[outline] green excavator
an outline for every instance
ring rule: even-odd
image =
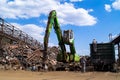
[[[52,10],[49,14],[47,25],[44,38],[44,51],[47,52],[48,47],[48,43],[49,37],[52,27],[54,27],[55,32],[57,36],[58,42],[60,43],[58,43],[60,48],[60,52],[57,57],[57,61],[65,63],[75,62],[79,62],[80,60],[79,54],[78,56],[76,53],[76,52],[74,44],[73,31],[71,30],[64,30],[62,35],[62,31],[61,31],[59,23],[57,18],[57,14],[55,10]],[[69,45],[70,49],[70,52],[66,52],[66,49],[65,45]],[[45,52],[44,56],[46,54]]]

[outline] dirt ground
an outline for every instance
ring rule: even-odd
[[[62,71],[58,72],[54,71],[56,72],[36,72],[26,71],[18,70],[20,71],[8,70],[0,70],[0,80],[120,80],[120,73],[103,72],[88,72],[84,73],[78,72],[68,72]]]

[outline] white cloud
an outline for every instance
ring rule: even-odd
[[[115,0],[112,4],[108,5],[110,4],[105,4],[105,10],[109,12],[111,12],[112,8],[116,10],[120,10],[120,0]]]
[[[41,14],[47,15],[48,17],[49,12],[54,9],[55,10],[57,11],[58,15],[59,22],[62,24],[69,24],[79,26],[90,26],[96,24],[97,22],[95,17],[89,14],[91,12],[82,8],[78,8],[76,9],[72,3],[66,3],[66,2],[62,4],[60,4],[59,0],[42,0],[44,1],[38,0],[15,0],[11,1],[7,0],[0,0],[0,6],[1,4],[0,12],[1,10],[0,15],[1,16],[4,18],[26,18],[37,17],[41,16]],[[80,1],[82,0],[77,0]]]
[[[105,9],[107,12],[111,12],[111,6],[107,4],[105,4]]]
[[[42,27],[38,26],[34,24],[30,24],[22,25],[16,23],[12,23],[15,27],[19,27],[18,28],[32,37],[42,43],[43,41],[44,33],[45,29]]]
[[[43,41],[43,36],[44,38],[43,32],[44,34],[44,28],[42,27],[36,26],[38,25],[30,24],[26,24],[28,25],[23,25],[22,29],[24,29],[22,30],[29,34],[33,37],[38,40]]]
[[[69,0],[72,2],[80,2],[84,0],[82,0]]]
[[[89,12],[93,12],[95,10],[91,9],[86,10]]]
[[[65,4],[61,4],[57,10],[59,19],[62,25],[63,24],[68,24],[80,26],[85,26],[90,25],[88,26],[96,24],[96,18],[90,15],[89,14],[89,10],[86,10],[82,8],[75,9],[73,5],[74,4],[70,4],[66,3]]]
[[[6,0],[4,1],[0,0],[0,4],[1,6],[0,11],[2,11],[2,13],[0,13],[1,16],[11,18],[19,18],[17,17],[22,18],[27,18],[34,17],[38,17],[42,14],[46,14],[50,11],[52,7],[57,6],[57,2],[53,0],[48,0],[50,1],[46,0],[42,1],[38,0],[16,0],[12,1]]]
[[[120,10],[120,0],[116,0],[116,1],[112,3],[112,7],[117,10]]]

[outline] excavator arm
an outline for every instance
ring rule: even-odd
[[[48,45],[49,36],[51,31],[52,27],[53,26],[58,39],[59,45],[61,49],[61,53],[63,54],[62,57],[63,57],[63,61],[66,61],[66,57],[67,53],[66,55],[66,49],[63,41],[62,32],[60,28],[60,25],[59,25],[57,17],[56,12],[55,10],[52,10],[49,15],[48,19],[47,26],[45,33],[44,42],[44,50],[47,51]]]
[[[72,30],[68,30],[64,31],[64,33],[62,36],[62,30],[61,32],[60,26],[58,22],[57,15],[55,10],[52,10],[49,15],[48,19],[47,26],[45,33],[44,40],[44,52],[45,50],[44,57],[46,58],[48,46],[49,37],[52,27],[54,27],[55,33],[56,33],[60,48],[61,53],[59,54],[58,55],[58,61],[67,62],[72,62],[70,61],[74,62],[76,59],[77,58],[78,60],[79,57],[75,55],[76,53],[74,45],[73,33]],[[66,51],[65,43],[66,45],[67,43],[70,47],[70,52],[69,55]]]

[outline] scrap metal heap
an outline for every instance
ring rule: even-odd
[[[34,70],[40,70],[44,69],[43,64],[43,45],[41,43],[34,39],[30,36],[24,32],[12,25],[4,20],[5,19],[0,18],[0,69],[17,69]],[[54,57],[58,51],[57,47],[53,47],[48,49],[49,53],[47,55],[49,58],[49,60],[47,60],[48,65],[49,64],[53,64],[54,61],[52,61],[56,59],[53,59],[57,57]]]
[[[43,51],[37,48],[35,49],[34,47],[34,49],[29,46],[25,44],[6,44],[5,46],[4,44],[0,50],[0,68],[3,69],[13,69],[17,70],[17,69],[32,70],[39,71],[44,70],[43,61]],[[54,61],[56,60],[56,56],[58,53],[58,48],[56,47],[51,47],[53,48],[49,48],[48,52],[49,52],[47,56],[48,56],[48,58],[47,63],[50,64],[54,65],[55,64]]]

